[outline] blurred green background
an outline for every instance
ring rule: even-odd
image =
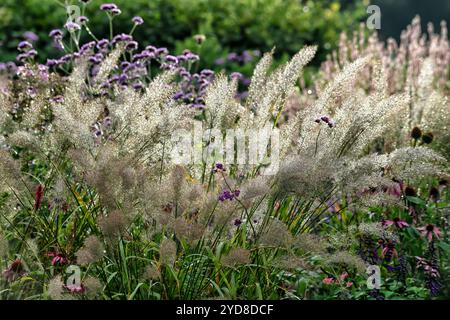
[[[133,34],[142,47],[150,44],[160,47],[166,47],[178,54],[185,48],[193,50],[201,55],[201,67],[214,69],[227,68],[247,74],[252,68],[254,63],[228,62],[223,65],[217,65],[217,60],[225,60],[229,52],[241,55],[244,50],[258,50],[263,53],[276,47],[276,57],[281,63],[306,44],[318,44],[319,52],[311,66],[316,66],[337,46],[339,35],[343,30],[350,33],[357,28],[358,24],[367,19],[366,9],[370,0],[131,0],[91,0],[87,6],[86,16],[90,19],[89,26],[99,38],[106,38],[108,33],[107,15],[99,10],[101,3],[114,2],[121,8],[122,14],[114,19],[115,33],[129,32],[132,27],[131,18],[136,15],[142,16],[145,22]],[[65,3],[80,4],[80,0],[0,0],[0,61],[14,60],[17,53],[16,46],[23,37],[24,31],[32,31],[40,37],[35,46],[39,52],[39,61],[45,62],[46,58],[60,57],[62,53],[52,47],[48,34],[53,28],[62,28],[66,20]],[[382,22],[381,36],[385,38],[389,36],[399,38],[400,33],[416,14],[421,14],[424,27],[427,21],[433,21],[437,29],[440,20],[450,17],[450,0],[374,0],[369,3],[381,6]],[[196,34],[204,34],[207,38],[200,51],[192,37]]]
[[[145,23],[138,27],[134,35],[142,46],[150,44],[160,47],[167,47],[178,52],[185,48],[196,50],[196,45],[191,36],[197,34],[205,34],[207,38],[201,53],[203,67],[213,67],[215,60],[232,52],[241,53],[245,50],[257,50],[264,52],[276,47],[276,56],[280,58],[294,54],[305,44],[318,44],[320,48],[316,63],[325,57],[325,54],[335,47],[340,32],[344,30],[353,30],[366,15],[364,1],[330,0],[301,1],[297,0],[124,0],[110,1],[92,0],[87,6],[86,16],[90,19],[89,26],[99,38],[107,37],[108,27],[106,15],[98,9],[101,4],[107,2],[114,2],[121,8],[122,14],[114,19],[115,32],[129,32],[132,27],[131,18],[136,15],[143,16]],[[66,19],[64,0],[0,0],[0,61],[15,59],[17,43],[22,39],[23,31],[32,31],[40,37],[36,44],[40,60],[44,61],[48,57],[58,56],[58,52],[50,45],[48,34],[51,29],[62,28]],[[79,4],[78,0],[66,1],[72,4]]]

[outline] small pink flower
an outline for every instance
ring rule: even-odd
[[[24,267],[22,262],[20,259],[16,259],[6,270],[4,270],[2,274],[6,281],[10,282],[14,281],[19,278],[23,275],[25,274]]]
[[[46,254],[48,255],[46,256],[51,257],[53,258],[51,264],[52,266],[59,265],[67,264],[68,262],[67,258],[62,254],[60,253],[54,252],[50,252]]]
[[[393,225],[400,229],[402,229],[407,227],[410,225],[405,221],[400,219],[400,218],[397,217],[392,220],[385,220],[383,221],[383,225],[388,226]]]
[[[44,188],[40,183],[36,189],[35,196],[35,198],[34,209],[37,210],[39,209],[41,205],[44,192]]]
[[[354,283],[350,281],[346,283],[346,287],[348,288],[352,286],[353,284]]]
[[[439,228],[432,224],[428,224],[428,225],[421,227],[417,228],[417,229],[421,234],[423,236],[427,238],[428,238],[429,241],[432,241],[433,237],[434,234],[438,240],[441,235],[441,232]]]
[[[341,281],[343,281],[348,277],[348,273],[344,272],[346,273],[341,274],[339,278],[340,278]]]
[[[74,285],[70,285],[64,286],[66,289],[70,291],[70,293],[76,294],[80,293],[84,293],[85,292],[85,288],[81,285],[77,286],[79,285],[72,284]]]
[[[399,198],[402,196],[403,188],[403,183],[401,182],[394,181],[394,183],[393,185],[388,187],[387,190],[387,192],[388,194],[393,196]]]
[[[333,284],[334,283],[334,279],[330,277],[326,277],[328,278],[324,278],[322,281],[324,284],[329,285]]]

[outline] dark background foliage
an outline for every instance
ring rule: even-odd
[[[415,15],[420,15],[422,22],[422,27],[425,28],[427,23],[432,22],[437,30],[442,20],[449,20],[450,16],[450,1],[446,0],[374,0],[370,3],[380,6],[382,17],[381,29],[380,32],[383,38],[392,37],[398,39],[400,38],[400,34],[407,24],[409,24]]]
[[[202,62],[210,67],[214,60],[231,52],[239,52],[257,49],[263,52],[276,47],[277,56],[293,54],[306,44],[316,44],[320,45],[318,60],[335,47],[340,31],[354,29],[366,15],[363,1],[316,0],[312,1],[286,0],[135,0],[117,0],[113,1],[122,9],[122,14],[115,18],[114,25],[118,27],[116,32],[128,32],[132,26],[131,18],[136,15],[142,16],[146,22],[135,31],[135,38],[143,45],[151,44],[181,50],[185,48],[196,48],[192,36],[199,33],[207,35],[208,43],[202,55]],[[17,44],[24,31],[32,31],[39,35],[40,40],[36,46],[39,50],[41,60],[58,53],[49,45],[48,33],[51,29],[63,27],[66,17],[62,0],[2,0],[0,6],[0,60],[10,60],[15,58]],[[87,7],[86,15],[90,18],[89,26],[100,39],[108,35],[108,24],[105,14],[98,10],[100,4],[109,1],[92,0]],[[77,0],[67,1],[77,5]]]

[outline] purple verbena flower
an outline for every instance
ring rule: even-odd
[[[32,44],[30,42],[26,41],[21,41],[18,45],[17,49],[21,51],[27,51],[32,48],[33,48]]]
[[[167,55],[165,58],[165,59],[167,62],[177,64],[178,62],[178,61],[177,57],[176,57],[172,55]]]
[[[232,73],[231,73],[230,77],[233,79],[237,79],[239,80],[243,78],[243,75],[239,72],[234,72]]]
[[[30,31],[25,31],[27,32],[24,32],[22,36],[24,36],[22,37],[28,41],[33,42],[34,42],[38,40],[39,38],[34,32]]]
[[[140,25],[144,23],[144,22],[143,18],[139,16],[136,16],[132,18],[132,22],[137,25]]]
[[[114,16],[116,16],[121,14],[121,10],[117,8],[115,9],[113,9],[109,12]]]
[[[86,23],[90,21],[89,20],[86,16],[80,16],[77,20],[77,22],[81,25]]]
[[[49,33],[49,36],[52,38],[58,39],[62,38],[63,32],[59,29],[55,29],[53,30]]]
[[[125,47],[125,50],[129,51],[133,51],[137,49],[138,47],[138,43],[135,41],[131,41],[127,43]]]
[[[105,3],[100,6],[100,10],[105,11],[110,11],[114,9],[118,9],[117,5],[116,5],[112,3]]]
[[[164,47],[156,49],[155,54],[158,56],[163,56],[168,54],[168,49]]]
[[[103,49],[109,44],[109,40],[107,39],[102,39],[98,41],[96,47],[99,49]]]
[[[79,30],[81,29],[80,25],[74,22],[67,22],[64,26],[67,30],[73,32],[71,31]]]

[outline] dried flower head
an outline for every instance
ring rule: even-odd
[[[61,276],[56,276],[50,280],[47,291],[51,299],[56,300],[63,300],[64,296],[63,297],[64,291],[64,285],[65,285],[62,280]]]
[[[91,299],[98,297],[102,290],[103,286],[99,279],[90,276],[83,280],[83,286],[85,289],[85,294]]]
[[[300,257],[293,255],[285,255],[280,257],[279,257],[274,260],[273,265],[279,268],[286,270],[295,270],[302,269],[300,270],[310,269],[311,267],[308,262],[304,259]]]
[[[176,242],[171,239],[166,238],[161,242],[160,247],[160,262],[165,265],[172,266],[173,266],[176,260],[177,252]]]
[[[231,267],[235,267],[239,265],[243,265],[251,263],[250,262],[250,252],[248,249],[240,248],[233,248],[229,251],[230,252],[221,258],[221,263],[226,266]]]
[[[348,268],[351,268],[355,270],[359,273],[362,274],[364,273],[366,269],[366,265],[364,261],[359,257],[347,251],[340,251],[338,252],[333,254],[327,257],[326,262],[332,265],[337,265]]]
[[[148,280],[156,280],[160,279],[160,272],[157,267],[152,264],[150,264],[146,266],[143,273],[143,279]]]
[[[98,221],[98,223],[103,234],[108,237],[116,237],[122,235],[125,230],[127,225],[126,218],[122,212],[118,210],[116,210],[106,216],[101,216]]]
[[[104,255],[104,246],[97,237],[92,235],[86,238],[84,242],[84,246],[76,253],[77,259],[78,264],[83,265],[94,263],[102,259]]]
[[[264,246],[275,247],[285,247],[289,246],[292,242],[293,238],[288,228],[284,223],[277,219],[271,219],[266,227],[262,231],[259,240],[259,244]]]
[[[322,253],[326,252],[327,246],[328,248],[328,244],[324,239],[317,235],[313,234],[306,233],[302,233],[297,236],[294,241],[293,246],[295,248],[301,249],[303,251],[307,253],[314,253],[312,254]]]

